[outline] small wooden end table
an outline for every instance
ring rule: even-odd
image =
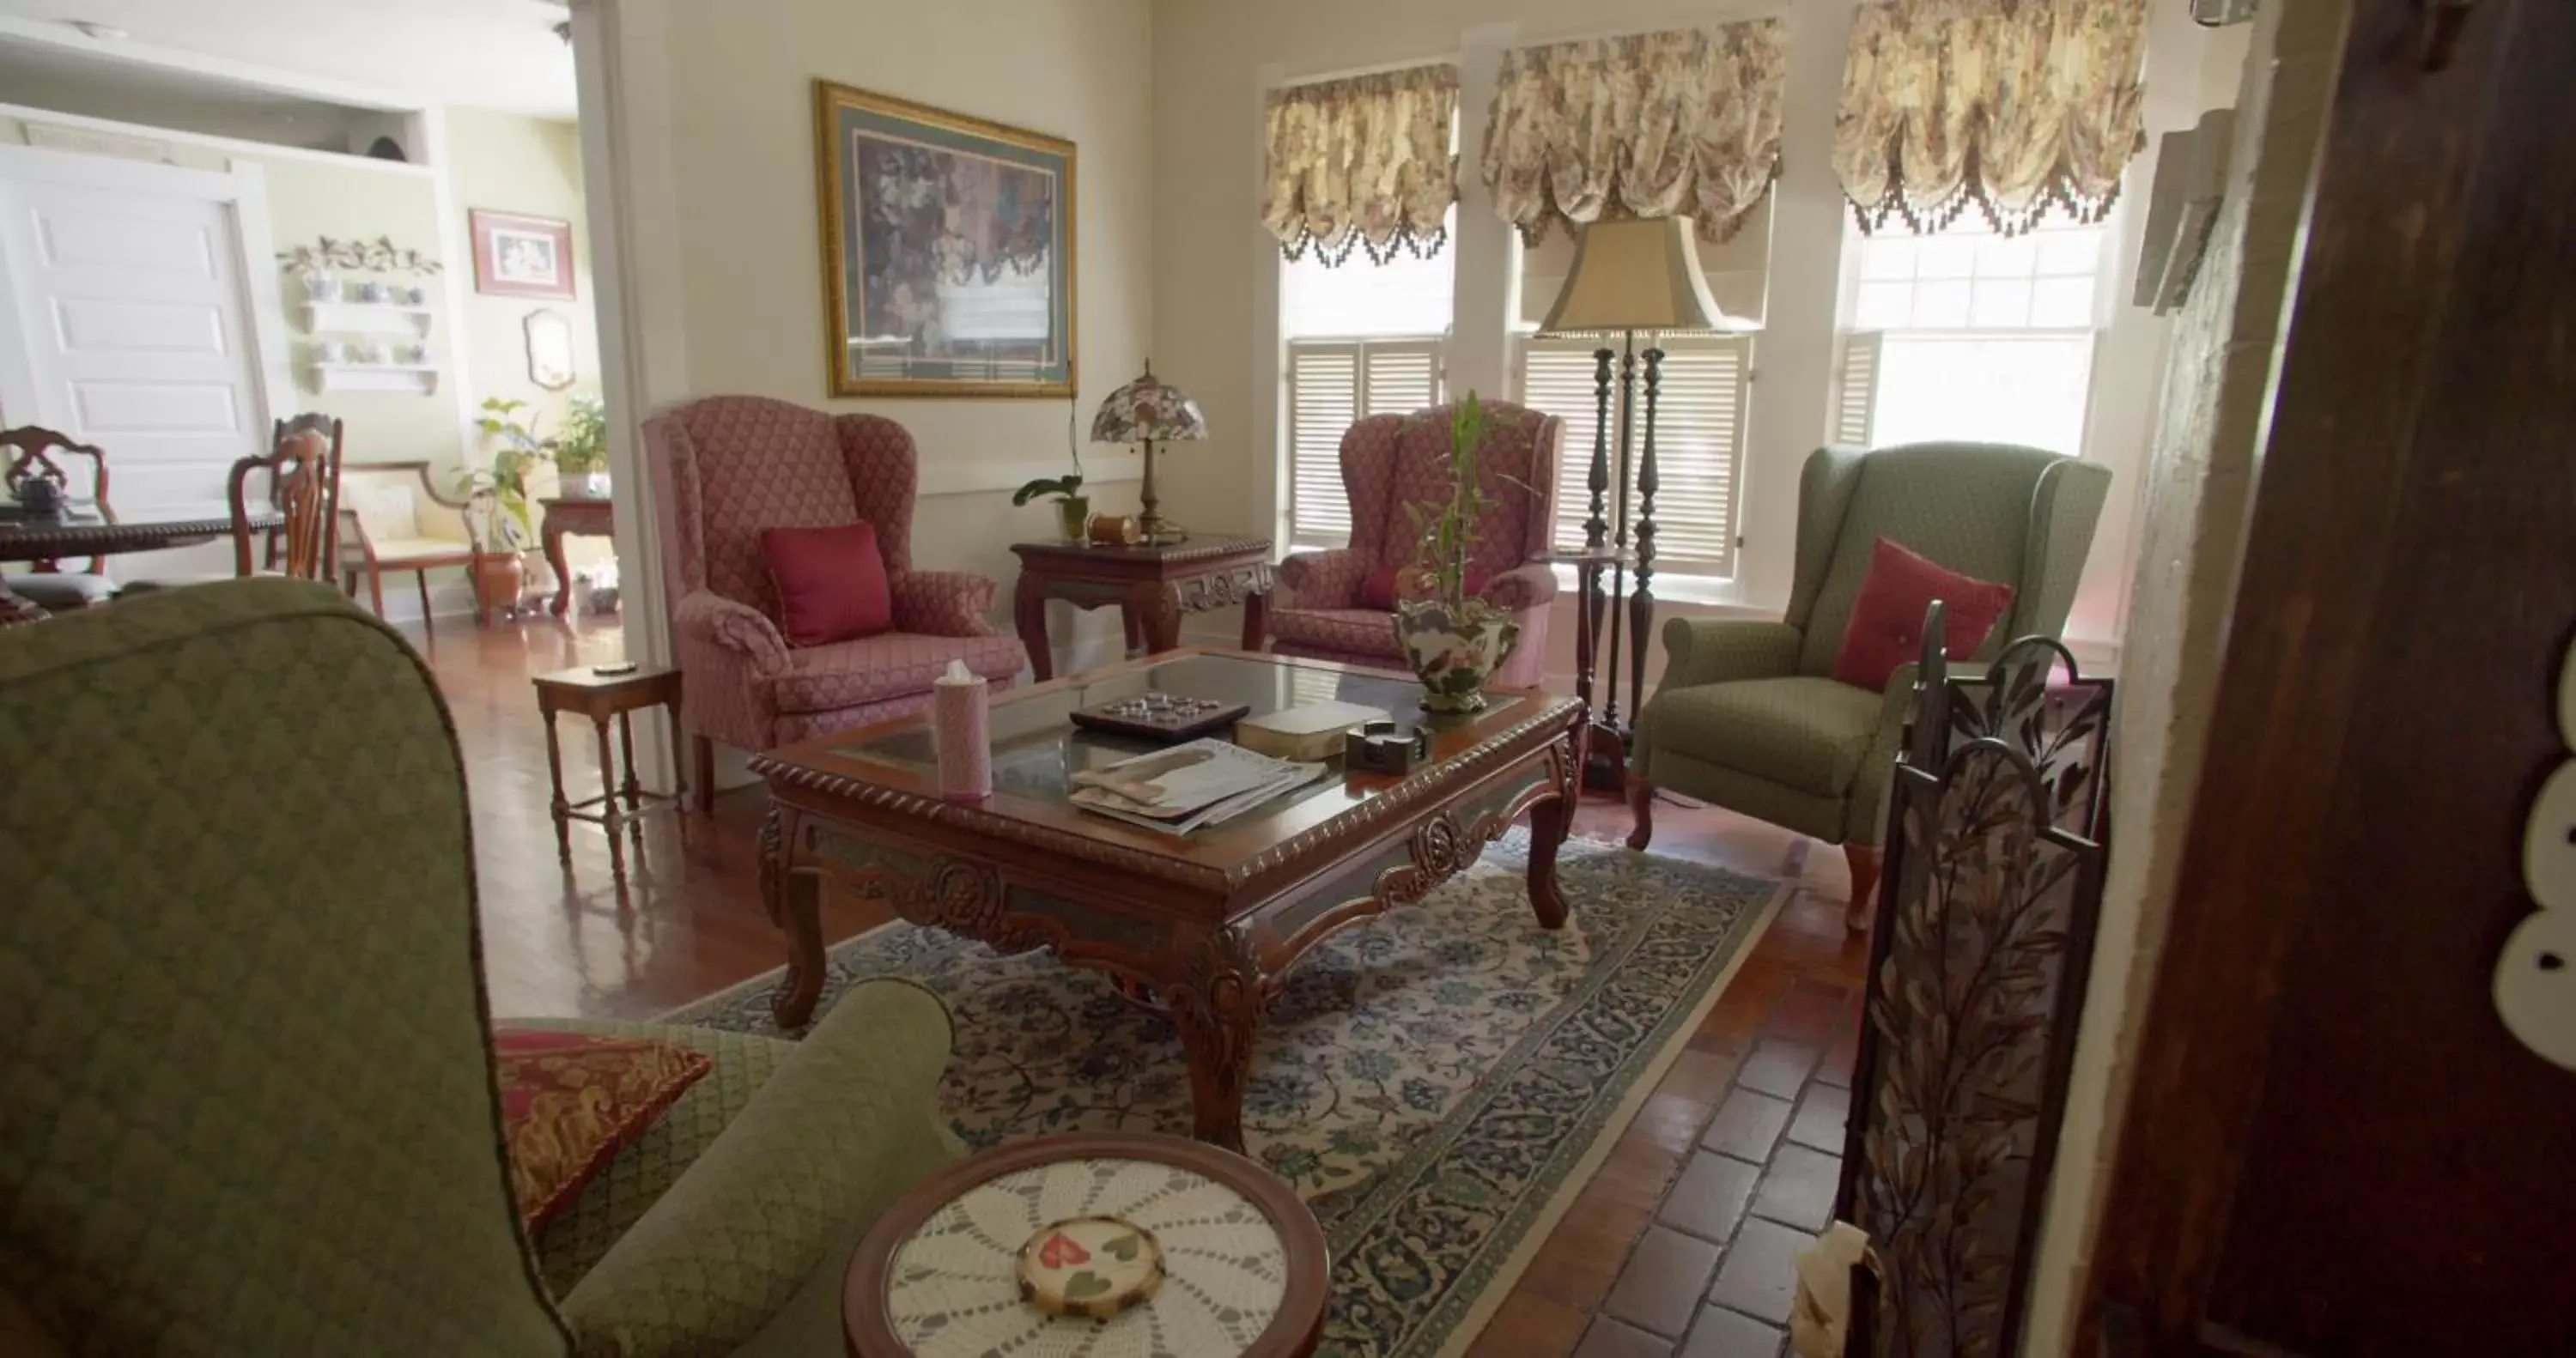
[[[540,535],[544,557],[556,576],[558,586],[548,610],[557,618],[568,614],[572,593],[572,579],[562,541],[569,534],[614,538],[614,502],[605,496],[547,498],[540,501],[543,508]]]
[[[642,814],[652,806],[679,806],[686,784],[667,794],[643,790],[635,772],[631,716],[636,709],[660,706],[667,710],[674,750],[680,748],[681,673],[674,668],[640,667],[621,673],[603,673],[599,666],[584,666],[537,676],[533,682],[545,727],[552,792],[551,810],[557,835],[560,861],[570,861],[569,822],[578,819],[600,824],[606,832],[614,874],[622,880],[626,871],[620,831],[631,828],[640,848]],[[568,711],[589,717],[595,727],[604,794],[575,801],[567,800],[557,725],[557,716]],[[611,719],[617,726],[618,750],[625,762],[622,786],[610,743]]]
[[[1328,1298],[1329,1252],[1319,1224],[1288,1184],[1242,1156],[1195,1141],[1149,1133],[1083,1133],[1015,1143],[961,1161],[911,1187],[878,1218],[853,1255],[842,1299],[847,1352],[860,1358],[973,1358],[992,1353],[1040,1353],[1074,1357],[1172,1351],[1200,1358],[1305,1358],[1318,1344]],[[1045,1288],[1098,1297],[1090,1315],[1049,1315],[1020,1286],[1032,1274]],[[1132,1286],[1141,1267],[1161,1285]]]
[[[1129,653],[1155,654],[1177,648],[1182,614],[1241,604],[1245,609],[1240,643],[1245,650],[1258,650],[1266,632],[1266,599],[1273,583],[1270,540],[1256,537],[1201,537],[1163,545],[1091,546],[1061,542],[1013,544],[1022,564],[1015,595],[1017,633],[1028,653],[1037,683],[1052,679],[1052,657],[1046,631],[1045,601],[1063,598],[1084,609],[1115,605],[1122,609]]]

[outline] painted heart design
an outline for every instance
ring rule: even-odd
[[[1104,1243],[1101,1248],[1104,1252],[1121,1261],[1132,1263],[1137,1259],[1140,1249],[1140,1241],[1135,1235],[1122,1235]]]
[[[1059,1269],[1081,1265],[1090,1262],[1091,1253],[1062,1233],[1053,1234],[1041,1245],[1038,1257],[1041,1265],[1049,1269]]]
[[[1095,1273],[1086,1270],[1075,1274],[1065,1283],[1064,1294],[1070,1300],[1081,1300],[1100,1295],[1110,1290],[1111,1285],[1108,1280]]]

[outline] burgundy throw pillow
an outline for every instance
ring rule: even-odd
[[[867,522],[823,528],[764,530],[761,540],[762,552],[779,597],[781,629],[790,647],[813,647],[879,634],[893,628],[890,584],[874,527]]]
[[[1420,596],[1431,592],[1429,587],[1404,579],[1413,567],[1380,566],[1363,579],[1357,600],[1360,607],[1393,613],[1400,598]],[[1465,581],[1466,593],[1471,597],[1480,596],[1489,581],[1484,573],[1470,569]]]
[[[502,1099],[504,1135],[514,1195],[524,1224],[533,1233],[560,1214],[624,1147],[643,1134],[682,1093],[714,1067],[703,1053],[648,1040],[554,1030],[496,1029],[493,1036],[495,1075]]]
[[[1840,682],[1880,691],[1898,667],[1919,658],[1926,609],[1936,598],[1946,603],[1944,649],[1953,660],[1973,654],[2010,606],[2014,590],[2008,585],[1980,580],[1948,570],[1883,536],[1876,539],[1872,559],[1852,611],[1831,676]]]

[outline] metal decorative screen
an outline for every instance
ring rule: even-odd
[[[1951,675],[1939,646],[1942,605],[1936,604],[1890,802],[1884,896],[1873,947],[1851,1122],[1835,1213],[1870,1235],[1875,1275],[1857,1280],[1849,1353],[1917,1358],[1997,1358],[2017,1352],[2032,1255],[2064,1103],[2099,908],[2106,849],[2110,680],[2080,678],[2070,653],[2046,637],[2015,641],[1980,675]]]

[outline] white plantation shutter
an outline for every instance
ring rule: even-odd
[[[1654,506],[1656,571],[1673,574],[1730,577],[1734,574],[1739,482],[1750,368],[1750,341],[1742,336],[1671,336],[1661,342],[1665,351],[1655,421],[1658,485]],[[1637,418],[1643,419],[1644,397],[1641,372]]]
[[[1665,351],[1655,425],[1658,478],[1655,506],[1657,571],[1729,578],[1734,572],[1740,475],[1751,364],[1750,339],[1739,335],[1673,335],[1659,341]],[[1558,475],[1557,542],[1566,548],[1581,547],[1590,504],[1589,474],[1598,409],[1594,352],[1598,339],[1530,339],[1523,342],[1520,377],[1521,402],[1559,417],[1565,430]],[[1616,518],[1617,442],[1614,429],[1610,452],[1613,486],[1605,498],[1605,517]],[[1644,419],[1642,358],[1636,393],[1636,419]],[[1611,419],[1618,419],[1618,391],[1613,385]],[[1632,460],[1642,457],[1642,441],[1631,452]],[[1629,513],[1633,524],[1637,507],[1633,494]],[[1649,337],[1638,336],[1641,352]]]
[[[1585,524],[1590,508],[1589,475],[1595,447],[1598,410],[1595,352],[1601,344],[1589,339],[1530,339],[1523,343],[1520,372],[1520,403],[1558,417],[1563,428],[1557,469],[1555,545],[1570,551],[1585,546]],[[1609,496],[1605,494],[1605,523],[1610,517]],[[1614,386],[1612,419],[1616,419]],[[1615,447],[1612,456],[1615,476]]]
[[[1852,332],[1843,337],[1835,381],[1829,440],[1834,445],[1871,448],[1883,335],[1877,332]]]
[[[1443,371],[1441,342],[1436,339],[1393,339],[1389,340],[1295,340],[1288,347],[1291,535],[1301,545],[1346,543],[1350,533],[1348,503],[1339,473],[1339,448],[1345,432],[1362,416],[1407,413],[1440,403]]]

